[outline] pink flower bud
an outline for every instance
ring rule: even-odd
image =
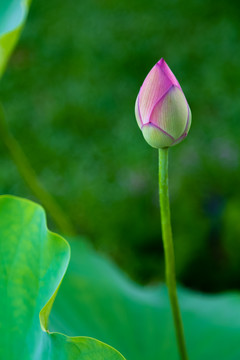
[[[136,119],[146,141],[154,148],[164,148],[172,146],[182,141],[187,136],[191,123],[191,111],[184,94],[176,78],[164,60],[165,59],[161,59],[151,70],[144,81],[136,100],[135,111]]]

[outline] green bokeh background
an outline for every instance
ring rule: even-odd
[[[240,29],[239,16],[240,6],[238,2],[184,1],[171,0],[166,2],[161,1],[125,0],[118,2],[100,0],[64,1],[52,0],[48,2],[34,1],[20,42],[11,59],[8,69],[1,82],[0,95],[12,131],[23,147],[43,184],[57,199],[73,222],[79,233],[88,236],[99,251],[109,253],[122,268],[142,283],[153,283],[164,278],[164,267],[159,220],[157,177],[157,152],[145,143],[136,123],[133,110],[136,96],[142,83],[150,68],[163,56],[181,84],[192,110],[193,122],[188,138],[170,151],[170,183],[172,218],[176,255],[177,277],[181,283],[192,288],[212,292],[228,289],[240,288],[240,169]],[[0,192],[22,196],[36,200],[19,175],[2,142],[0,148]],[[50,229],[57,230],[55,224],[49,219]]]

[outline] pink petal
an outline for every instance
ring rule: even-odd
[[[178,81],[173,73],[163,58],[161,58],[158,62],[157,64],[163,73],[167,76],[170,81],[172,85],[179,87],[181,90],[181,87]]]
[[[172,84],[172,77],[169,77],[169,73],[162,69],[163,65],[160,66],[158,62],[151,70],[144,81],[139,93],[139,111],[141,118],[143,124],[147,124],[149,121],[150,115],[155,105],[159,100],[168,90]]]
[[[139,109],[139,96],[138,96],[135,103],[135,118],[136,116],[137,123],[140,129],[141,129],[143,124],[142,125],[141,115]]]
[[[186,100],[182,90],[177,87],[172,85],[168,91],[156,104],[154,108],[150,117],[150,122],[163,130],[169,135],[176,139],[177,139],[183,135],[188,125],[189,111],[189,107]]]

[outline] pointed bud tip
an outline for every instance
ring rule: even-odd
[[[159,65],[166,64],[166,63],[164,59],[165,58],[161,58],[157,63]]]

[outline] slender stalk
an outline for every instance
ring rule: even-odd
[[[11,156],[19,172],[33,193],[40,201],[49,213],[52,218],[55,222],[61,232],[66,235],[74,235],[75,231],[69,219],[67,218],[62,209],[58,204],[52,195],[44,188],[30,164],[28,159],[22,148],[18,142],[13,136],[8,128],[7,124],[5,119],[3,110],[0,105],[0,136],[2,140],[5,144],[8,149]]]
[[[162,233],[165,256],[165,263],[166,279],[170,301],[173,318],[175,327],[176,335],[180,357],[182,360],[186,360],[188,359],[185,341],[182,320],[178,300],[176,287],[175,268],[174,250],[172,238],[172,234],[170,216],[169,198],[168,185],[168,148],[164,149],[159,149],[159,196],[161,213],[161,217]]]

